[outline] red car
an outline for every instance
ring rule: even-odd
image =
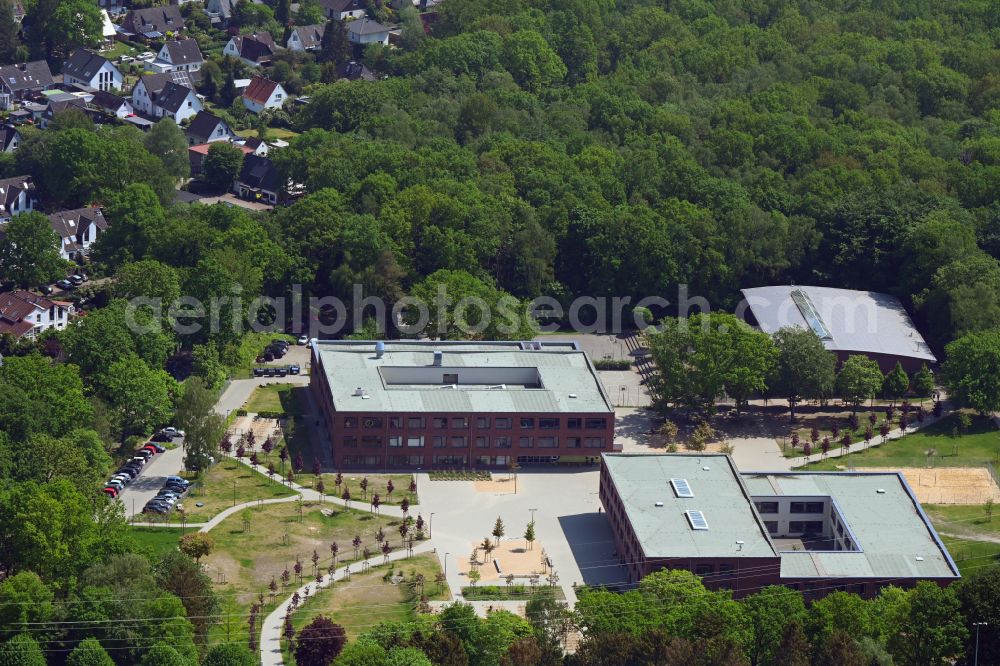
[[[158,453],[157,448],[151,445],[151,444],[147,444],[142,447],[142,450],[147,450],[154,455]]]
[[[106,487],[101,490],[111,498],[114,499],[118,496],[118,490],[113,487]]]

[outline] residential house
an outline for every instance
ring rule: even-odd
[[[31,62],[9,65],[0,67],[0,109],[9,110],[15,102],[20,102],[35,93],[50,89],[54,83],[52,75],[46,60],[40,60]]]
[[[195,39],[166,41],[161,48],[153,64],[163,71],[181,71],[194,72],[200,70],[204,63],[204,58]]]
[[[184,22],[177,5],[167,5],[140,9],[133,9],[129,11],[122,23],[122,28],[127,32],[139,37],[143,37],[147,39],[160,39],[165,36],[177,34],[183,30]]]
[[[281,180],[278,170],[268,158],[246,153],[240,173],[233,186],[233,190],[239,197],[249,200],[273,205],[277,204],[281,195]]]
[[[101,209],[97,207],[88,207],[79,209],[62,211],[48,215],[53,229],[60,238],[60,255],[65,259],[70,261],[77,260],[88,254],[92,245],[97,239],[98,235],[107,230],[108,224]]]
[[[204,160],[212,143],[197,144],[199,145],[190,146],[188,154],[189,158],[190,172],[192,177],[198,177],[201,173]],[[252,153],[251,149],[239,144],[234,144],[238,148],[246,155]]]
[[[91,105],[95,108],[109,115],[122,119],[134,113],[132,105],[128,98],[122,97],[106,91],[97,91],[91,100]]]
[[[389,28],[371,19],[363,18],[358,20],[347,23],[348,38],[351,43],[362,45],[377,43],[388,45],[389,41]]]
[[[241,140],[241,144],[253,154],[262,157],[267,156],[269,149],[269,145],[263,140],[257,137],[249,137]]]
[[[253,113],[258,114],[267,109],[280,108],[287,98],[287,94],[281,85],[276,82],[260,76],[254,76],[250,84],[244,91],[242,97],[243,102],[247,109]]]
[[[271,64],[276,46],[272,37],[268,32],[257,32],[247,35],[234,35],[222,50],[224,55],[239,59],[249,66],[256,67]]]
[[[77,48],[64,64],[62,72],[64,83],[85,86],[98,90],[106,91],[123,88],[123,77],[121,72],[106,58],[83,48]]]
[[[0,153],[12,153],[16,151],[21,140],[21,136],[17,129],[13,126],[0,127]]]
[[[302,52],[303,51],[315,51],[320,49],[323,36],[325,29],[325,24],[315,24],[317,25],[298,26],[293,28],[286,42],[286,46],[289,50]]]
[[[327,19],[346,20],[363,18],[366,14],[366,2],[363,0],[319,0],[319,3],[322,8]]]
[[[37,202],[36,191],[31,177],[26,175],[0,179],[0,222],[5,222],[10,220],[12,216],[24,212],[34,210]]]
[[[343,81],[343,80],[352,81],[358,80],[371,81],[375,81],[376,77],[372,71],[364,65],[355,61],[342,64],[337,69],[337,79]]]
[[[236,135],[225,121],[208,111],[202,110],[197,113],[185,130],[186,135],[191,146],[223,141],[231,141]]]
[[[132,91],[132,105],[136,113],[140,113],[152,118],[157,118],[166,116],[174,118],[176,123],[193,116],[204,107],[194,91],[187,72],[183,71],[174,72],[142,75]],[[169,94],[163,93],[171,83]],[[184,89],[178,91],[174,86]]]
[[[43,129],[47,128],[55,119],[57,115],[71,109],[76,110],[90,118],[96,123],[102,120],[102,112],[96,107],[91,105],[88,100],[92,99],[93,95],[84,93],[60,93],[49,97],[47,106],[39,121],[39,126]]]
[[[44,331],[53,328],[60,330],[65,328],[72,305],[66,302],[53,300],[25,290],[15,290],[15,291],[0,293],[0,334],[9,334],[17,338],[34,339]]]
[[[238,0],[208,0],[205,7],[205,11],[213,24],[222,25],[227,25],[232,16]]]
[[[109,44],[114,41],[117,34],[117,30],[110,17],[106,9],[101,9],[100,11],[102,23],[102,37],[105,44]]]

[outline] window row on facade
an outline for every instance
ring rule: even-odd
[[[470,438],[464,435],[438,436],[415,435],[411,436],[393,435],[386,437],[375,435],[366,435],[358,436],[348,435],[341,438],[341,445],[346,448],[382,448],[386,445],[390,448],[423,448],[428,445],[434,449],[457,448],[469,448]],[[521,449],[535,448],[544,449],[555,449],[561,447],[572,449],[602,449],[606,440],[602,437],[591,437],[521,436],[517,438],[517,446]],[[477,449],[513,449],[513,438],[506,436],[491,437],[475,436],[470,440]]]
[[[434,456],[414,455],[390,455],[386,457],[387,464],[390,468],[421,467],[428,463],[434,467],[465,467],[469,466],[470,457],[462,455],[438,455]],[[344,465],[368,466],[381,466],[383,459],[381,455],[359,455],[349,454],[343,456],[341,460]],[[514,460],[515,456],[498,456],[484,455],[471,458],[475,465],[483,467],[506,467]],[[551,463],[556,459],[552,457],[526,456],[516,456],[517,463]]]
[[[346,429],[358,428],[371,430],[382,429],[387,422],[390,429],[426,429],[429,423],[432,429],[449,429],[456,430],[470,428],[470,419],[466,417],[457,417],[391,416],[386,418],[375,416],[358,417],[354,416],[344,416],[341,425]],[[557,417],[522,417],[516,420],[520,430],[559,430],[562,426],[561,419]],[[479,416],[474,418],[476,429],[513,429],[515,422],[514,417],[487,417]],[[568,429],[607,429],[608,422],[606,418],[600,417],[590,418],[568,417],[564,426]]]

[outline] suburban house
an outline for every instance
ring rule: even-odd
[[[22,137],[15,127],[11,126],[0,127],[0,152],[5,153],[12,153],[16,151]]]
[[[0,179],[0,222],[8,222],[13,215],[28,211],[34,210],[37,201],[35,187],[30,176],[24,176]]]
[[[199,71],[204,63],[204,58],[195,39],[184,39],[165,42],[161,48],[153,65],[158,69],[165,72],[174,71],[183,71],[192,72]]]
[[[64,64],[62,72],[64,83],[89,87],[98,90],[123,89],[123,76],[116,66],[104,57],[83,48],[77,48]]]
[[[205,143],[191,146],[190,145],[188,153],[191,177],[198,177],[201,173],[204,160],[208,153],[211,143]],[[234,144],[238,148],[246,155],[253,151],[239,144]]]
[[[223,54],[240,60],[251,67],[258,67],[272,63],[275,48],[275,43],[269,32],[256,32],[248,35],[237,35],[232,37],[223,49]]]
[[[366,11],[366,3],[362,0],[320,0],[319,4],[322,8],[327,19],[346,20],[365,17]]]
[[[165,84],[154,100],[154,114],[157,118],[164,117],[170,117],[178,124],[194,116],[203,109],[202,103],[193,89],[187,87],[171,81]]]
[[[134,113],[131,102],[128,98],[122,97],[106,91],[97,91],[91,100],[91,105],[109,115],[122,119]]]
[[[105,45],[110,45],[114,40],[117,34],[117,30],[110,17],[106,9],[101,9],[100,11],[102,23],[102,37]]]
[[[176,72],[142,75],[132,91],[132,105],[136,112],[141,113],[153,118],[170,117],[178,123],[197,114],[204,107],[194,90],[181,81],[189,81],[185,72],[176,70]]]
[[[87,101],[93,96],[88,94],[60,93],[49,97],[47,106],[39,121],[39,127],[45,129],[54,121],[57,115],[71,109],[79,111],[96,123],[102,120],[102,113]]]
[[[70,303],[52,300],[25,290],[15,290],[15,291],[0,293],[0,334],[9,334],[17,338],[33,339],[46,330],[53,328],[61,330],[66,327],[68,316],[72,307]]]
[[[236,4],[236,0],[208,0],[205,7],[205,11],[213,24],[219,24],[224,25],[228,23],[232,16]]]
[[[389,41],[389,28],[377,22],[366,17],[359,20],[352,21],[347,24],[348,38],[351,43],[362,45],[377,43],[388,45]]]
[[[60,238],[60,256],[69,261],[77,260],[88,254],[91,246],[96,240],[99,234],[107,230],[108,225],[101,209],[97,207],[88,207],[79,209],[62,211],[48,215],[53,229]]]
[[[260,76],[254,76],[242,95],[243,102],[247,109],[253,113],[258,114],[267,109],[281,108],[288,95],[281,85],[276,82]]]
[[[374,73],[363,64],[353,61],[341,64],[337,69],[337,79],[351,81],[359,80],[370,81],[375,81],[376,77]]]
[[[267,156],[269,149],[268,144],[263,140],[257,137],[249,137],[242,140],[242,145],[246,148],[250,150],[252,154],[259,156]]]
[[[25,63],[9,65],[0,67],[0,109],[9,110],[15,102],[20,102],[34,93],[50,89],[54,83],[52,75],[46,60],[40,60]]]
[[[190,146],[205,144],[222,141],[230,141],[236,136],[225,121],[208,111],[202,110],[197,113],[188,126],[185,131]]]
[[[233,191],[241,198],[267,204],[276,205],[279,201],[282,189],[279,172],[269,159],[248,152],[245,156],[241,170],[233,186]],[[250,151],[249,147],[244,149]]]
[[[295,51],[310,51],[319,50],[325,29],[325,24],[315,24],[317,25],[298,26],[292,29],[285,46],[290,50]]]
[[[139,9],[133,9],[129,11],[122,23],[122,29],[133,35],[150,39],[160,39],[171,34],[175,34],[183,30],[184,22],[178,6],[174,5],[168,5]]]

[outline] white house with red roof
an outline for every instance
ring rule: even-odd
[[[254,76],[242,95],[243,105],[253,113],[258,114],[267,109],[280,108],[287,99],[287,93],[279,83],[260,76]]]
[[[60,330],[65,328],[73,305],[67,302],[52,300],[25,290],[15,290],[15,291],[0,293],[0,335],[9,334],[17,338],[34,339],[44,331],[53,328]]]

